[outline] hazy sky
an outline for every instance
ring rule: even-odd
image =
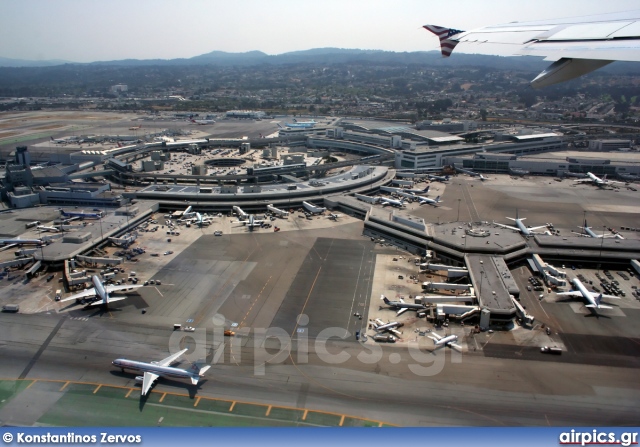
[[[235,52],[258,50],[270,54],[324,47],[375,49],[398,51],[426,51],[439,49],[437,38],[420,27],[426,24],[435,24],[465,30],[493,24],[587,15],[638,9],[639,0],[490,0],[453,0],[449,1],[421,0],[176,0],[2,0],[0,19],[0,57],[37,60],[58,59],[80,62],[134,58],[141,59],[190,57],[216,50]],[[465,50],[461,45],[455,51]]]

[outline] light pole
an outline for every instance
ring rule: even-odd
[[[601,243],[599,256],[598,261],[598,267],[597,269],[599,274],[599,272],[601,264],[602,253],[605,236],[606,225],[603,225],[603,233],[601,239]]]
[[[43,263],[44,261],[44,256],[43,249],[44,241],[42,241],[41,233],[41,229],[39,228],[38,227],[39,238],[41,242],[40,242],[41,260]]]

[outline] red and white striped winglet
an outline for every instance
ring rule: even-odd
[[[437,36],[440,40],[441,52],[444,57],[449,57],[455,47],[459,42],[450,38],[457,34],[463,33],[464,31],[447,28],[434,25],[425,25],[424,28]]]

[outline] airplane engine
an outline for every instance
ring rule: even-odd
[[[143,383],[143,378],[144,380],[143,376],[136,376],[135,379],[136,383]]]

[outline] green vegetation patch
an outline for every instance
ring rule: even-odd
[[[303,422],[314,425],[327,426],[339,426],[341,418],[341,416],[339,415],[323,413],[321,412],[309,411],[306,418]]]
[[[257,417],[265,417],[268,406],[264,405],[258,405],[242,403],[236,403],[233,409],[233,414],[248,416]]]
[[[9,402],[18,394],[33,382],[29,380],[1,380],[0,383],[0,409]]]

